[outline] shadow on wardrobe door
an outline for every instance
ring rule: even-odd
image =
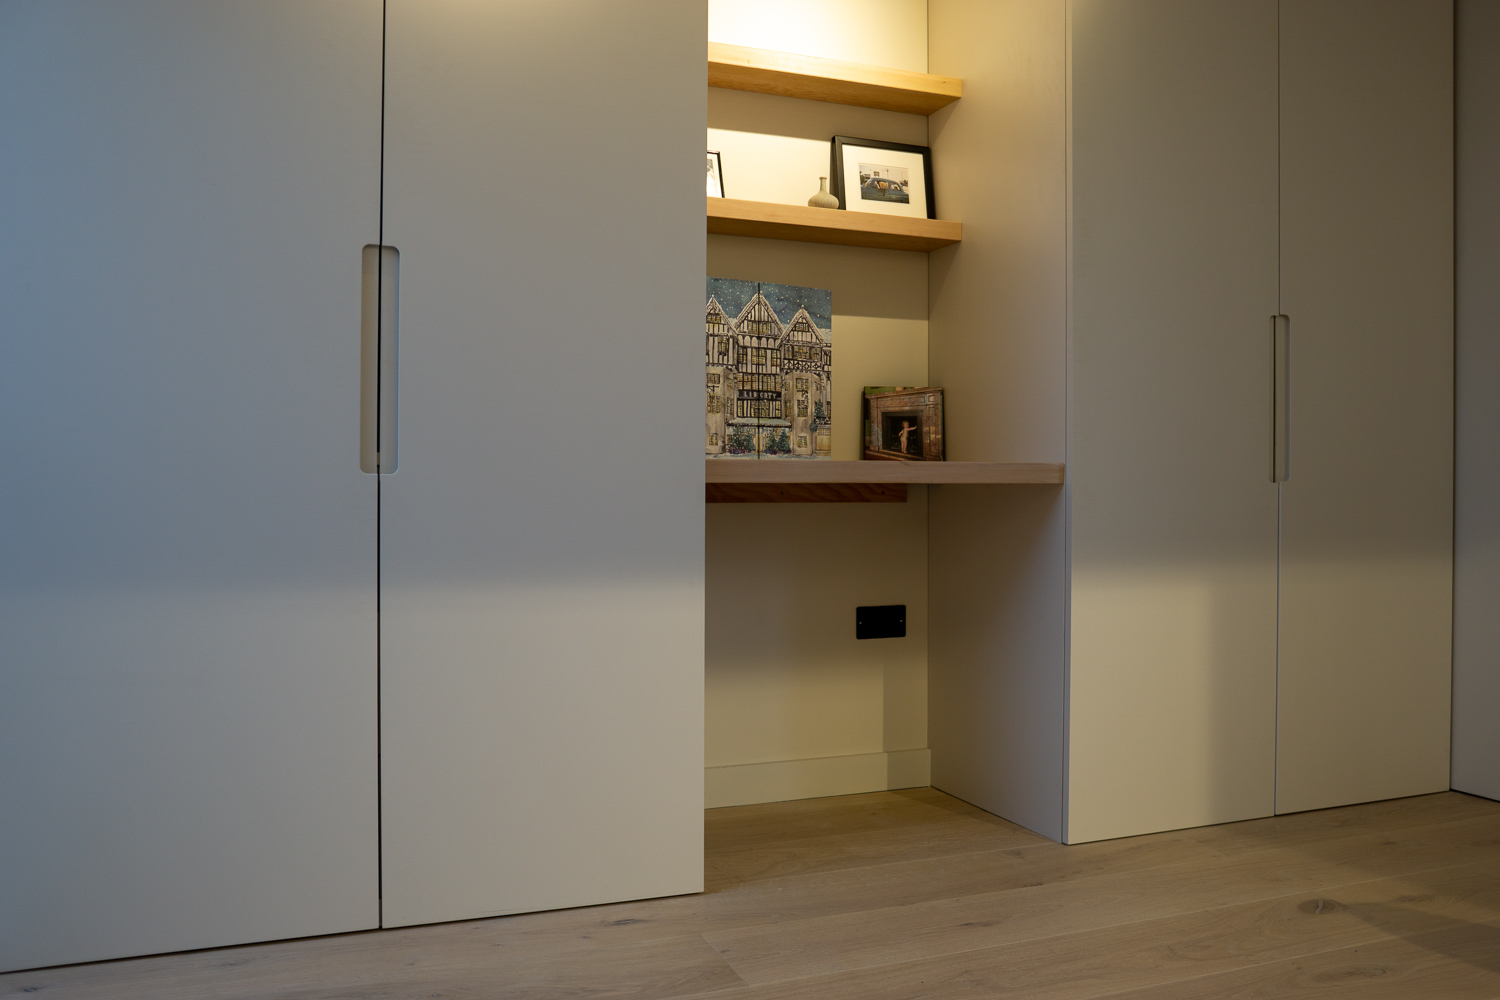
[[[1446,790],[1449,783],[1452,610],[1453,386],[1453,8],[1449,0],[1281,0],[1282,311],[1291,318],[1290,475],[1283,487],[1277,811],[1288,812]]]
[[[375,481],[358,470],[360,247],[379,238],[380,0],[7,2],[0,5],[0,303],[0,905],[0,968],[12,969],[354,930],[378,924],[375,644]]]
[[[1491,332],[1500,327],[1500,288],[1492,279],[1500,262],[1500,7],[1486,0],[1462,0],[1456,5],[1457,139],[1457,356],[1454,667],[1452,785],[1458,790],[1500,800],[1500,668],[1500,617],[1493,613],[1500,601],[1500,382],[1500,341]]]
[[[1207,4],[1189,0],[1075,0],[1072,7],[1072,319],[1069,477],[1071,572],[1067,841],[1071,843],[1269,815],[1274,803],[1277,488],[1271,481],[1271,315],[1276,312],[1276,11],[1274,0]]]
[[[401,925],[700,890],[703,818],[703,470],[701,453],[703,204],[696,168],[703,144],[706,11],[696,0],[639,5],[597,0],[512,4],[394,0],[388,5],[384,241],[401,249],[400,471],[382,478],[382,743],[384,923]]]

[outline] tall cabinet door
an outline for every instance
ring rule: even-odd
[[[383,240],[400,252],[398,468],[381,478],[381,652],[384,923],[400,925],[700,890],[702,874],[703,523],[701,309],[705,251],[699,163],[704,115],[705,7],[691,0],[638,5],[595,0],[479,5],[466,0],[389,0]]]
[[[1277,809],[1286,812],[1437,791],[1448,788],[1452,603],[1453,365],[1453,147],[1452,4],[1447,0],[1281,0],[1281,311],[1290,317],[1290,477],[1282,487],[1281,596]]]
[[[1207,4],[1192,0],[1074,0],[1072,11],[1069,469],[1071,576],[1067,839],[1070,843],[1271,814],[1274,775],[1277,494],[1270,480],[1270,317],[1276,307],[1276,0]]]
[[[18,968],[368,928],[378,924],[374,478],[358,470],[360,253],[379,234],[380,0],[134,0],[4,0],[0,11],[0,605],[0,968]]]
[[[1457,282],[1455,588],[1452,786],[1456,790],[1500,800],[1500,645],[1500,511],[1500,284],[1493,279],[1500,270],[1500,6],[1489,0],[1460,0],[1456,5],[1457,145]]]

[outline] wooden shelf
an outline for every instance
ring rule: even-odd
[[[781,484],[804,483],[881,484],[899,483],[958,484],[1061,484],[1064,480],[1064,466],[1060,464],[1034,463],[857,461],[837,461],[798,459],[766,459],[758,460],[706,459],[706,482],[713,484]]]
[[[929,115],[962,97],[961,79],[712,42],[708,43],[708,86],[740,90],[915,114]]]
[[[885,502],[904,503],[907,499],[907,483],[874,484],[852,483],[708,483],[705,487],[705,502],[710,503],[768,503]]]
[[[781,459],[750,460],[706,459],[705,501],[711,503],[903,502],[907,499],[907,484],[1062,484],[1064,468],[1061,464],[1025,463],[840,461]]]
[[[721,198],[707,197],[707,232],[711,234],[745,236],[806,242],[928,252],[962,240],[962,223],[954,221],[914,218]]]

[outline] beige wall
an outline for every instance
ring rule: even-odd
[[[837,134],[925,145],[929,136],[926,117],[758,94],[710,88],[708,92],[708,148],[722,153],[726,195],[732,198],[802,205],[819,189],[819,177],[830,173],[830,138]]]
[[[919,72],[928,71],[927,0],[709,0],[709,41],[778,50]]]
[[[918,487],[907,504],[718,504],[708,506],[707,537],[706,756],[709,806],[744,800],[847,793],[847,782],[863,780],[863,770],[846,771],[828,763],[828,758],[869,757],[919,750],[925,771],[926,725],[926,497]],[[861,604],[897,604],[908,606],[909,626],[906,638],[863,641],[854,639],[854,608]],[[874,773],[885,788],[885,763],[877,759]],[[801,761],[795,768],[766,768],[767,763]]]
[[[926,784],[926,495],[917,487],[906,504],[709,505],[707,523],[706,802],[712,806]],[[833,292],[835,459],[854,460],[860,453],[860,392],[865,384],[927,384],[927,257],[912,253],[713,236],[708,238],[708,274],[828,288]],[[707,144],[722,154],[727,196],[752,200],[804,205],[828,171],[830,139],[835,133],[925,145],[927,118],[755,94],[709,89]],[[883,0],[872,5],[836,0],[795,3],[710,2],[710,40],[924,71],[927,45],[925,0]],[[857,642],[853,637],[854,608],[861,604],[898,604],[908,607],[908,637]]]

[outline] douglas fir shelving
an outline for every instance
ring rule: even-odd
[[[708,46],[708,84],[712,87],[755,92],[922,115],[929,115],[962,97],[961,79],[712,42]]]
[[[1050,463],[933,462],[838,461],[778,459],[752,460],[706,459],[706,497],[709,502],[904,502],[907,484],[1013,484],[1058,485],[1064,481],[1064,466]]]
[[[905,217],[712,197],[707,197],[707,232],[711,234],[768,238],[806,242],[927,252],[959,242],[962,238],[962,224],[955,221]]]
[[[956,78],[711,42],[708,46],[708,86],[923,115],[929,115],[962,97],[962,81]],[[946,220],[919,219],[730,199],[708,198],[707,233],[925,252],[962,241],[962,223]]]
[[[905,502],[909,483],[1061,484],[1062,465],[970,462],[787,461],[745,461],[707,460],[706,495],[707,502]],[[708,86],[929,116],[963,96],[961,79],[717,43],[708,43]],[[961,222],[709,197],[706,206],[707,233],[886,249],[926,252],[962,242]]]

